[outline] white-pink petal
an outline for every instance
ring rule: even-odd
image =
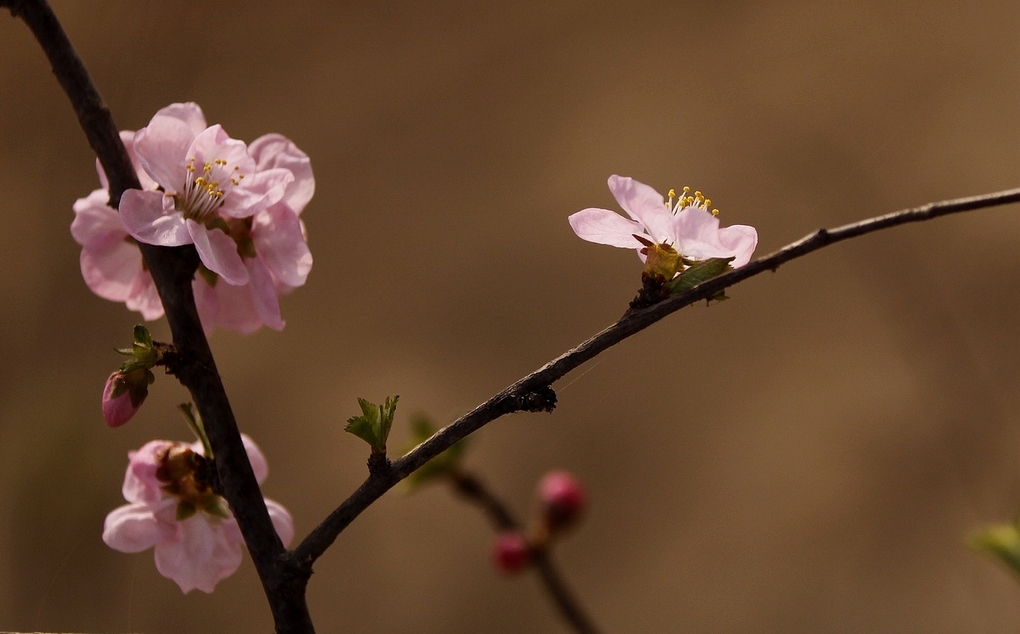
[[[240,565],[242,557],[240,543],[229,540],[219,521],[214,523],[201,513],[197,513],[186,520],[177,523],[177,534],[175,538],[157,543],[154,550],[156,567],[160,574],[174,580],[185,594],[196,588],[210,594],[219,581],[233,574]],[[233,520],[221,520],[225,523]]]
[[[134,139],[134,147],[140,163],[145,171],[170,195],[183,191],[188,175],[186,160],[191,157],[189,150],[196,136],[188,122],[173,116],[157,113],[146,127],[136,132]]]
[[[248,283],[248,273],[241,257],[237,252],[237,245],[231,237],[219,229],[210,229],[189,219],[185,221],[187,228],[198,252],[202,262],[208,269],[220,275],[223,281],[233,285],[242,285]]]
[[[278,279],[290,287],[298,287],[304,284],[312,267],[312,256],[306,242],[301,222],[293,211],[283,204],[277,204],[254,216],[251,232],[258,256]]]
[[[161,109],[157,112],[157,116],[163,116],[177,119],[186,124],[195,137],[208,127],[203,113],[200,107],[194,102],[184,102],[171,104]]]
[[[634,234],[644,235],[645,231],[640,223],[627,219],[612,211],[598,208],[589,208],[575,213],[568,217],[568,221],[577,236],[587,241],[624,248],[641,248],[640,242],[634,238]]]
[[[180,246],[191,243],[192,239],[182,215],[174,209],[172,199],[157,191],[144,191],[131,189],[124,192],[119,207],[121,219],[128,233],[137,240],[150,244],[165,246]]]
[[[141,552],[173,536],[173,528],[157,519],[156,514],[162,507],[175,504],[174,500],[168,499],[155,504],[140,502],[119,507],[108,514],[104,522],[103,541],[112,548],[121,552],[130,553]]]
[[[248,147],[249,152],[256,162],[259,169],[284,168],[293,173],[294,181],[287,186],[282,202],[292,209],[295,213],[300,214],[314,194],[315,184],[309,157],[289,139],[279,134],[268,134],[254,140]]]
[[[269,499],[265,499],[265,503],[272,522],[285,548],[290,544],[294,537],[295,531],[292,517],[285,507],[274,501]]]

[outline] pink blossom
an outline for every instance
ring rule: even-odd
[[[128,309],[140,312],[143,318],[151,321],[161,317],[164,311],[151,275],[144,266],[137,244],[124,227],[117,211],[109,206],[108,180],[97,161],[97,169],[102,188],[93,191],[89,196],[77,200],[73,206],[75,217],[71,227],[72,236],[83,247],[80,257],[80,264],[83,277],[90,290],[104,299],[125,303]],[[154,191],[158,185],[141,170],[134,153],[133,144],[134,132],[124,131],[121,135],[143,188]]]
[[[635,248],[644,262],[645,254],[641,251],[648,246],[634,236],[639,236],[648,242],[672,247],[686,261],[700,261],[708,259],[734,257],[731,265],[735,268],[748,263],[757,243],[757,231],[752,227],[738,224],[720,229],[718,217],[706,207],[711,203],[697,192],[692,196],[685,194],[674,202],[672,191],[668,205],[663,196],[650,187],[630,178],[613,175],[607,180],[610,190],[630,219],[609,210],[600,208],[588,208],[571,215],[568,220],[575,233],[584,240],[624,248]]]
[[[282,199],[286,187],[294,178],[290,170],[285,168],[258,169],[244,142],[230,138],[218,124],[206,128],[204,117],[196,103],[172,104],[158,111],[147,126],[135,133],[134,148],[142,167],[163,191],[129,190],[122,196],[120,207],[122,220],[131,235],[141,242],[166,246],[194,244],[204,265],[232,285],[248,283],[248,270],[243,264],[230,229],[231,220],[248,218]]]
[[[130,454],[122,492],[129,504],[117,508],[108,515],[104,524],[103,541],[120,552],[135,553],[154,548],[156,567],[160,574],[174,580],[185,594],[196,588],[210,594],[218,582],[234,573],[241,562],[243,540],[237,523],[224,500],[215,494],[203,480],[203,458],[201,445],[159,440],[150,442]],[[294,538],[293,519],[282,505],[266,498],[265,503],[278,534],[285,545]],[[268,475],[267,461],[261,451],[249,437],[241,435],[257,481],[261,484]]]
[[[299,216],[314,193],[314,179],[308,157],[290,140],[278,134],[269,134],[255,140],[248,148],[259,170],[288,169],[295,178],[287,185],[281,200],[243,221],[231,223],[231,234],[237,244],[250,279],[246,286],[233,286],[219,283],[215,276],[201,275],[196,277],[194,288],[200,316],[207,331],[218,326],[244,333],[253,332],[263,325],[279,330],[284,326],[279,305],[279,297],[304,284],[312,265],[312,257],[307,245],[304,227]]]

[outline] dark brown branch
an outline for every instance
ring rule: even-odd
[[[393,462],[393,476],[385,482],[371,477],[306,537],[293,552],[297,565],[310,566],[357,516],[396,483],[459,441],[501,416],[524,409],[518,405],[533,395],[551,390],[550,385],[595,356],[680,309],[702,300],[708,300],[725,289],[765,271],[774,271],[782,264],[837,242],[901,224],[923,221],[949,214],[1020,202],[1020,188],[996,193],[927,204],[831,229],[821,229],[777,251],[645,309],[629,312],[620,320],[566,353],[508,387],[456,421],[437,432],[406,455]]]
[[[272,523],[243,445],[231,408],[195,307],[191,281],[199,260],[193,247],[170,248],[139,244],[142,254],[156,284],[177,349],[190,362],[178,377],[191,394],[203,420],[214,451],[217,471],[226,498],[237,520],[269,601],[278,632],[313,632],[305,601],[306,572],[296,575],[286,566],[285,551]],[[109,180],[111,206],[116,207],[125,189],[140,187],[112,116],[46,0],[4,0],[0,3],[27,24],[51,63],[54,74],[70,100],[79,121]]]
[[[564,619],[580,634],[596,634],[600,631],[582,607],[580,602],[569,589],[560,572],[552,560],[547,546],[531,550],[532,561],[547,592]],[[458,471],[451,474],[451,485],[458,494],[480,507],[486,514],[495,529],[499,532],[514,530],[521,530],[522,526],[506,505],[475,476],[466,472]]]

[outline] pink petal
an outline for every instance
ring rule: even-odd
[[[125,301],[126,307],[130,310],[140,312],[144,319],[150,321],[160,318],[165,312],[155,284],[148,270],[141,270],[135,277],[135,282],[132,286]]]
[[[215,286],[211,286],[200,276],[196,276],[193,285],[198,312],[204,329],[208,335],[217,327],[245,334],[254,332],[262,326],[262,322],[254,306],[251,292],[247,286],[234,286],[218,280]]]
[[[655,241],[660,241],[664,239],[657,234],[657,230],[662,228],[662,221],[664,217],[671,215],[670,210],[666,207],[664,198],[652,188],[631,178],[612,175],[608,180],[609,188],[620,205],[633,219],[639,222],[647,228]]]
[[[76,200],[72,207],[75,215],[71,225],[71,233],[77,243],[83,246],[99,245],[103,248],[112,241],[121,240],[128,235],[115,209],[108,206],[108,192],[100,188],[90,193],[87,197]]]
[[[174,580],[185,594],[196,588],[210,594],[219,581],[233,574],[240,565],[242,556],[240,543],[229,540],[220,524],[212,524],[205,514],[197,513],[186,520],[177,524],[178,528],[176,539],[158,542],[155,546],[155,560],[157,569],[162,575]]]
[[[257,481],[260,485],[265,481],[269,473],[267,461],[263,453],[256,443],[246,434],[241,434],[242,440]]]
[[[273,524],[284,546],[287,547],[293,539],[295,531],[292,517],[285,507],[274,501],[269,499],[265,499],[265,503]]]
[[[736,257],[731,265],[735,268],[748,262],[757,244],[757,233],[754,228],[744,225],[736,225],[722,229],[719,228],[719,219],[705,209],[693,207],[683,209],[674,216],[674,230],[679,237],[677,247],[683,256],[691,259],[702,260],[714,257]]]
[[[308,156],[286,137],[278,134],[266,134],[249,144],[248,150],[260,170],[274,168],[285,168],[292,172],[294,180],[286,189],[282,202],[292,209],[295,213],[300,214],[314,194],[315,183]]]
[[[301,222],[293,211],[284,205],[278,203],[255,216],[252,227],[252,235],[258,256],[279,280],[291,287],[298,287],[304,284],[312,266],[312,256],[306,242]]]
[[[124,192],[120,205],[120,217],[128,233],[139,241],[149,244],[165,246],[179,246],[192,243],[192,239],[181,213],[174,210],[172,200],[158,191],[144,191],[131,189]]]
[[[274,168],[247,175],[240,187],[233,188],[229,194],[224,198],[225,204],[219,209],[220,213],[233,217],[242,218],[249,217],[278,202],[282,199],[288,185],[292,182],[294,177],[288,169]]]
[[[237,246],[232,238],[219,229],[209,229],[189,219],[186,223],[187,228],[203,263],[208,269],[220,275],[223,280],[230,284],[241,285],[248,283],[248,272],[237,252]]]
[[[568,221],[577,236],[587,241],[624,248],[633,248],[638,249],[642,246],[632,235],[637,234],[644,234],[643,227],[637,222],[627,219],[612,211],[598,208],[589,208],[575,213],[568,217]]]
[[[173,527],[159,521],[154,513],[167,504],[174,505],[174,500],[168,499],[158,504],[136,503],[122,506],[110,512],[105,519],[102,539],[110,547],[121,552],[130,553],[141,552],[173,536]]]
[[[158,112],[152,119],[147,127],[136,132],[134,139],[134,147],[140,163],[145,171],[170,195],[183,191],[188,174],[186,167],[187,160],[193,156],[188,152],[196,136],[189,123],[174,116],[169,116]],[[178,114],[172,111],[171,115]]]
[[[157,116],[164,116],[174,118],[185,123],[193,134],[193,136],[197,136],[208,127],[203,113],[200,107],[193,102],[186,102],[184,103],[175,103],[161,109],[157,112]]]
[[[130,502],[143,502],[154,503],[164,498],[164,494],[161,489],[164,483],[155,476],[160,466],[160,460],[166,450],[176,444],[170,441],[156,440],[147,443],[136,451],[128,452],[129,462],[122,488],[122,492],[126,500]]]
[[[729,252],[736,257],[731,264],[734,269],[748,263],[756,248],[758,241],[757,231],[753,227],[745,225],[733,225],[720,230],[720,241]]]
[[[252,303],[262,323],[276,330],[282,330],[285,324],[281,316],[278,295],[273,279],[265,265],[260,258],[244,260],[249,272],[249,283],[248,287],[251,294]]]

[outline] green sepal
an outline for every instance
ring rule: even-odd
[[[133,343],[131,347],[116,349],[116,352],[124,356],[131,357],[121,365],[121,372],[126,373],[142,369],[149,369],[160,363],[162,356],[161,352],[157,349],[150,333],[144,325],[138,324],[133,329]],[[150,377],[149,381],[150,385],[154,381],[154,377]]]
[[[459,441],[409,475],[405,480],[408,492],[413,492],[423,484],[452,474],[459,468],[466,451],[468,439],[466,438]],[[406,449],[409,451],[431,437],[436,432],[436,427],[428,417],[422,414],[418,414],[411,420],[412,436],[410,446]]]
[[[185,419],[189,427],[202,444],[203,448],[203,455],[208,459],[213,459],[214,455],[210,441],[204,428],[204,424],[196,407],[191,403],[183,403],[177,406]]]
[[[204,510],[211,515],[225,519],[229,519],[230,513],[228,508],[224,500],[218,496],[211,496],[205,500]]]
[[[971,547],[1003,563],[1016,574],[1020,575],[1020,527],[1015,523],[991,525],[980,528],[970,536],[969,543]]]
[[[732,269],[730,263],[735,258],[710,258],[704,261],[696,262],[666,284],[670,294],[678,294],[688,290],[703,282],[718,276]],[[721,299],[726,298],[720,291]],[[719,299],[719,296],[715,296],[711,299]]]
[[[196,507],[191,502],[182,501],[177,504],[175,519],[180,522],[185,520],[194,515],[197,511]]]
[[[388,436],[390,432],[397,403],[399,396],[386,397],[384,404],[377,405],[361,398],[357,399],[364,415],[350,418],[345,426],[344,430],[364,440],[371,446],[374,453],[385,453]]]

